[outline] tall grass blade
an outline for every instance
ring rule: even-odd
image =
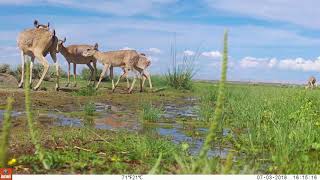
[[[223,58],[222,64],[221,79],[219,84],[219,88],[217,101],[214,116],[212,120],[211,121],[209,132],[206,138],[202,148],[199,154],[199,162],[203,162],[203,161],[207,156],[207,154],[210,148],[215,136],[217,124],[222,119],[223,111],[223,107],[225,99],[225,84],[227,73],[228,53],[228,31],[226,30],[224,34],[224,39]]]
[[[151,170],[150,170],[148,174],[156,174],[156,173],[158,170],[162,157],[162,153],[161,152],[155,164]]]
[[[31,137],[32,143],[34,144],[35,148],[40,160],[43,165],[44,168],[48,170],[50,167],[46,161],[45,158],[44,152],[42,148],[38,138],[39,136],[39,134],[36,128],[34,123],[33,118],[31,107],[31,103],[30,86],[30,78],[29,80],[30,74],[30,62],[28,62],[26,68],[26,75],[25,79],[26,79],[24,88],[25,98],[25,106],[27,117],[27,121]]]
[[[9,143],[9,139],[11,124],[11,119],[12,105],[13,101],[14,101],[12,97],[10,97],[7,99],[7,103],[6,110],[4,116],[2,131],[0,143],[0,167],[6,167],[8,158],[7,154]]]
[[[233,159],[234,156],[232,152],[228,154],[226,161],[222,169],[222,173],[224,174],[228,174],[232,171]]]

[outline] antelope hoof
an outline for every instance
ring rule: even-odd
[[[68,87],[70,83],[68,83],[64,86],[67,87]]]
[[[77,83],[75,83],[73,87],[77,87]]]
[[[132,90],[130,90],[129,89],[128,94],[132,94]]]
[[[60,88],[58,87],[60,86],[56,86],[55,89],[55,91],[59,91]]]
[[[23,87],[23,83],[19,83],[18,88],[22,88]]]
[[[38,87],[34,87],[33,90],[36,91],[40,88]]]

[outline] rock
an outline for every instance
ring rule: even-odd
[[[17,79],[13,76],[9,74],[4,73],[0,73],[0,83],[4,83],[2,84],[7,85],[17,86],[18,84],[18,83]]]

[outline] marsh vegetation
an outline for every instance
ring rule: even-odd
[[[55,173],[59,174],[82,173],[114,174],[118,173],[187,174],[194,173],[217,174],[250,174],[254,173],[291,174],[311,174],[320,173],[320,104],[320,93],[319,89],[307,90],[300,86],[291,87],[287,86],[232,84],[226,82],[227,68],[227,35],[225,35],[224,54],[220,83],[205,82],[188,80],[192,87],[182,85],[178,88],[171,86],[170,82],[180,76],[179,71],[171,78],[161,76],[152,76],[154,86],[163,90],[126,94],[126,83],[121,82],[119,92],[113,94],[109,84],[103,84],[99,90],[87,85],[87,80],[78,80],[78,89],[54,91],[55,82],[46,81],[44,85],[46,90],[31,92],[27,82],[25,91],[0,83],[0,118],[2,127],[0,157],[1,163],[14,168],[16,173]],[[7,97],[12,97],[15,101],[10,100],[6,101]],[[68,82],[65,77],[60,82]]]

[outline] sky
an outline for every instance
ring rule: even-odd
[[[220,78],[221,54],[223,46],[223,34],[226,28],[229,32],[229,53],[228,80],[292,83],[305,83],[309,76],[320,77],[320,26],[320,12],[317,7],[320,7],[320,1],[314,0],[261,0],[257,1],[249,0],[200,0],[194,1],[182,0],[47,0],[0,0],[0,64],[7,63],[17,67],[21,62],[16,40],[18,33],[28,28],[32,28],[35,18],[41,23],[50,22],[50,27],[54,28],[60,40],[66,37],[66,45],[77,44],[90,44],[99,43],[99,51],[105,51],[125,49],[135,49],[148,55],[152,61],[149,71],[153,74],[165,74],[172,63],[171,48],[174,43],[177,56],[177,60],[181,62],[185,58],[192,63],[196,71],[195,79],[202,79],[215,80]],[[62,68],[66,69],[66,61],[60,54],[58,58]],[[51,56],[47,55],[48,61],[52,64]]]

